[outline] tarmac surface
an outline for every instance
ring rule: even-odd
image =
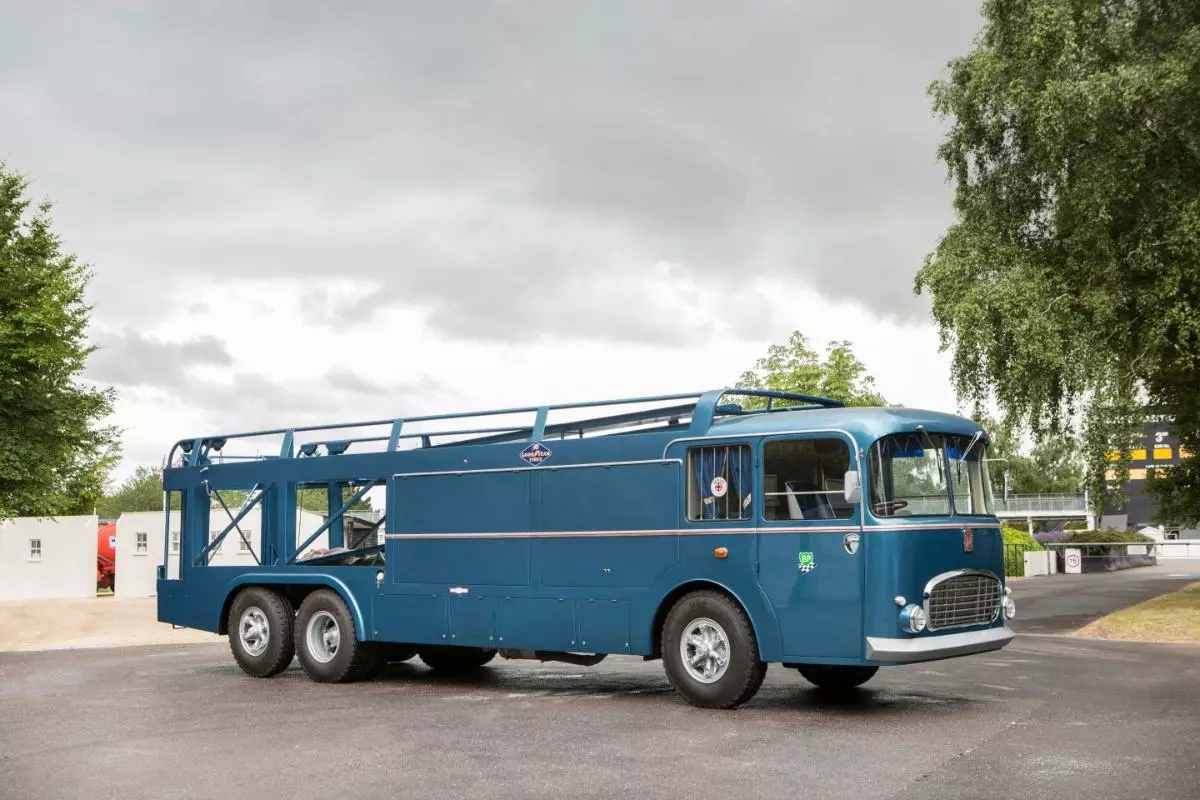
[[[1009,626],[1021,633],[1068,633],[1079,629],[1094,620],[1113,612],[1165,593],[1176,591],[1200,579],[1200,559],[1160,560],[1158,566],[1137,568],[1106,573],[1099,572],[1074,575],[1060,574],[1014,581],[1010,583],[1018,609],[1018,616]],[[1200,788],[1195,796],[1200,800]]]
[[[658,662],[613,657],[593,668],[497,660],[470,679],[436,678],[417,661],[393,666],[374,682],[334,686],[311,683],[295,666],[274,680],[244,677],[222,643],[0,654],[0,798],[238,798],[569,798],[850,798],[943,799],[1051,797],[1061,800],[1200,798],[1200,647],[1097,641],[1051,633],[1105,612],[1097,608],[1135,602],[1180,586],[1200,577],[1200,561],[1192,568],[1159,567],[1111,574],[1032,579],[1014,584],[1021,635],[1002,652],[884,670],[861,690],[836,696],[813,689],[795,672],[773,665],[759,695],[735,712],[694,710],[673,693]]]

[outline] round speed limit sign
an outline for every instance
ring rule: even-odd
[[[1067,556],[1067,563],[1069,567],[1075,568],[1080,566],[1081,558],[1076,554],[1073,553]]]

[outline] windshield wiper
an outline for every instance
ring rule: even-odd
[[[967,455],[975,445],[982,437],[984,431],[977,431],[973,438],[971,440],[968,446],[963,452],[958,460],[960,463],[965,460]]]

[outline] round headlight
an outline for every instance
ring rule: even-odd
[[[1005,597],[1003,604],[1004,615],[1006,619],[1011,619],[1015,617],[1016,611],[1015,602],[1009,597]]]
[[[913,604],[908,604],[900,613],[900,625],[906,630],[913,633],[920,633],[926,628],[927,620],[924,609],[920,606]]]

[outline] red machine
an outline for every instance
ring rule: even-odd
[[[97,590],[103,589],[114,590],[115,582],[116,523],[103,523],[98,526],[97,543]]]

